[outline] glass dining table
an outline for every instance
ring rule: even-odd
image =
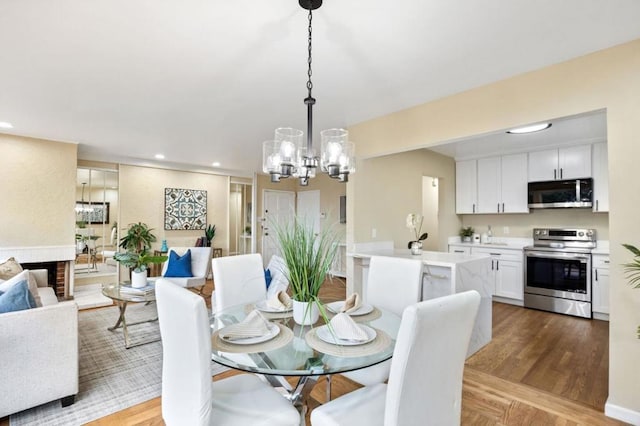
[[[390,359],[393,353],[397,334],[400,324],[400,317],[389,311],[365,304],[349,316],[367,332],[367,340],[363,342],[345,341],[337,339],[335,334],[326,326],[322,314],[314,326],[300,326],[294,322],[291,311],[278,311],[269,309],[264,300],[256,303],[234,306],[215,313],[211,316],[212,338],[212,360],[218,363],[236,370],[261,374],[274,386],[282,387],[282,376],[297,376],[298,380],[296,385],[286,389],[285,395],[298,409],[304,409],[306,398],[315,384],[319,376],[336,374],[365,368]],[[270,328],[269,334],[263,337],[233,341],[223,339],[219,333],[224,327],[241,322],[253,309],[258,309],[265,318],[269,320]],[[343,302],[335,302],[322,305],[329,322]]]

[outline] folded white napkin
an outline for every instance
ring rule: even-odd
[[[364,341],[368,339],[367,333],[346,313],[340,313],[331,318],[330,325],[336,337],[343,340],[360,341]]]
[[[219,336],[224,339],[229,340],[237,340],[263,336],[269,333],[269,321],[265,319],[259,311],[253,309],[242,322],[224,327],[220,331]]]
[[[340,312],[349,313],[353,312],[360,308],[361,304],[361,300],[359,295],[358,293],[354,293],[348,297],[345,301],[343,306]]]
[[[288,294],[284,291],[279,291],[272,297],[268,299],[266,303],[268,307],[278,310],[286,310],[291,309],[292,301]]]

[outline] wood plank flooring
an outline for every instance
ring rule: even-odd
[[[499,303],[493,303],[493,341],[468,360],[465,367],[463,387],[462,425],[619,425],[624,424],[603,416],[603,409],[608,387],[608,322],[582,319],[526,309]],[[161,397],[146,402],[91,422],[91,426],[163,425],[161,414]],[[323,287],[321,296],[327,300],[339,300],[345,297],[345,281],[335,280]],[[360,387],[360,386],[339,375],[332,379],[332,399]],[[325,381],[321,379],[311,393],[310,410],[325,401]],[[240,372],[230,371],[214,377],[215,381]],[[209,283],[204,293],[210,295],[213,286]],[[8,426],[7,418],[0,420],[0,426]]]

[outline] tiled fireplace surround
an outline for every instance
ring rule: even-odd
[[[54,288],[56,295],[60,298],[69,299],[73,297],[74,278],[72,272],[75,259],[75,245],[69,246],[51,246],[29,247],[0,247],[0,259],[5,259],[13,256],[25,269],[48,269],[49,273],[49,285]]]

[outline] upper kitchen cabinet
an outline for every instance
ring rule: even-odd
[[[477,201],[477,164],[476,160],[469,160],[465,161],[460,161],[456,162],[456,214],[469,214],[476,213]]]
[[[529,182],[583,178],[592,176],[591,163],[591,145],[579,145],[549,150],[529,152]]]
[[[607,143],[595,143],[593,147],[593,212],[609,212],[609,191],[608,186],[609,182],[608,175],[608,158]]]
[[[527,154],[508,155],[477,160],[477,199],[478,204],[477,213],[528,213],[527,196]]]

